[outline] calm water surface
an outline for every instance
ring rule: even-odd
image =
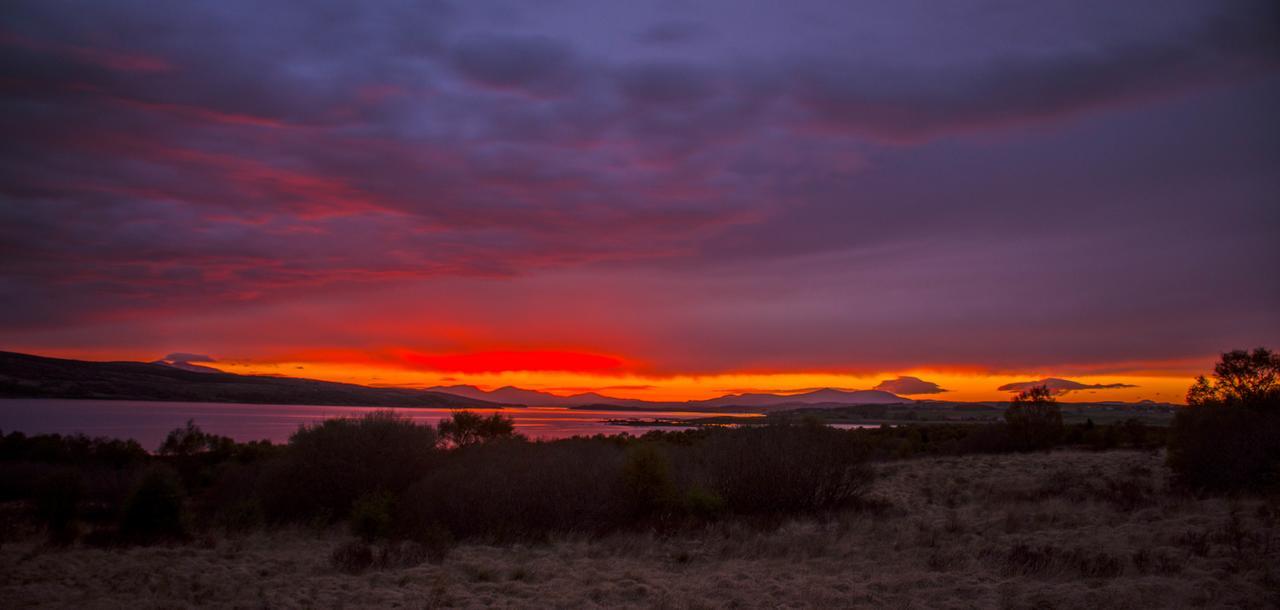
[[[357,415],[385,408],[370,407],[131,401],[38,399],[0,399],[0,432],[20,431],[28,434],[81,432],[88,435],[135,439],[148,449],[155,449],[170,430],[181,426],[190,418],[206,431],[244,441],[266,439],[282,443],[302,424],[334,417]],[[530,437],[547,439],[581,435],[630,433],[636,435],[655,429],[674,429],[670,427],[614,426],[605,423],[606,419],[649,419],[657,417],[705,417],[710,414],[672,411],[613,411],[534,407],[530,408],[472,409],[480,413],[500,412],[513,417],[518,431]],[[392,409],[417,421],[433,423],[450,415],[450,409],[401,409]]]

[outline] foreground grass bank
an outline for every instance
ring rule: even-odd
[[[783,520],[776,528],[760,528],[733,519],[663,535],[651,529],[596,536],[560,533],[539,544],[460,543],[443,561],[381,567],[351,575],[330,563],[331,554],[351,540],[344,528],[285,527],[238,534],[213,533],[188,543],[101,549],[81,544],[53,547],[35,535],[0,546],[0,597],[18,606],[143,607],[192,605],[299,607],[426,607],[474,605],[576,607],[868,606],[903,607],[1261,607],[1279,605],[1275,567],[1280,547],[1277,501],[1258,497],[1196,497],[1169,489],[1163,451],[1056,451],[1045,453],[932,457],[878,463],[864,499],[869,507]],[[392,543],[374,542],[375,552]]]

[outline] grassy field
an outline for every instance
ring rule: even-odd
[[[1168,491],[1162,452],[1118,451],[1056,451],[1051,453],[921,458],[880,463],[868,507],[824,518],[787,521],[774,529],[732,520],[668,537],[629,532],[600,538],[560,536],[545,544],[495,546],[470,543],[456,547],[442,562],[397,561],[393,552],[388,565],[351,575],[334,567],[329,557],[350,538],[340,530],[281,529],[235,537],[205,537],[191,544],[113,549],[49,547],[38,537],[6,543],[0,550],[0,596],[8,607],[175,607],[198,605],[233,607],[414,607],[483,606],[712,608],[717,607],[1063,607],[1070,608],[1265,607],[1280,604],[1275,566],[1280,550],[1278,503],[1254,497],[1199,499]]]

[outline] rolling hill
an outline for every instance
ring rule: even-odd
[[[445,393],[416,389],[382,388],[298,378],[240,375],[220,372],[192,371],[165,364],[137,362],[95,362],[52,358],[0,351],[0,397],[138,400],[267,404],[291,404],[425,408],[495,408],[505,405]]]

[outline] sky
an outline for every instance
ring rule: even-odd
[[[893,387],[914,398],[1003,399],[1025,382],[1051,378],[1068,400],[1181,400],[1189,383],[1225,350],[1280,345],[1280,124],[1280,11],[1274,3],[1222,0],[894,1],[828,1],[262,2],[173,3],[10,0],[0,16],[0,349],[72,358],[154,360],[175,352],[224,370],[404,386],[471,384],[661,399],[703,398],[736,391]]]

